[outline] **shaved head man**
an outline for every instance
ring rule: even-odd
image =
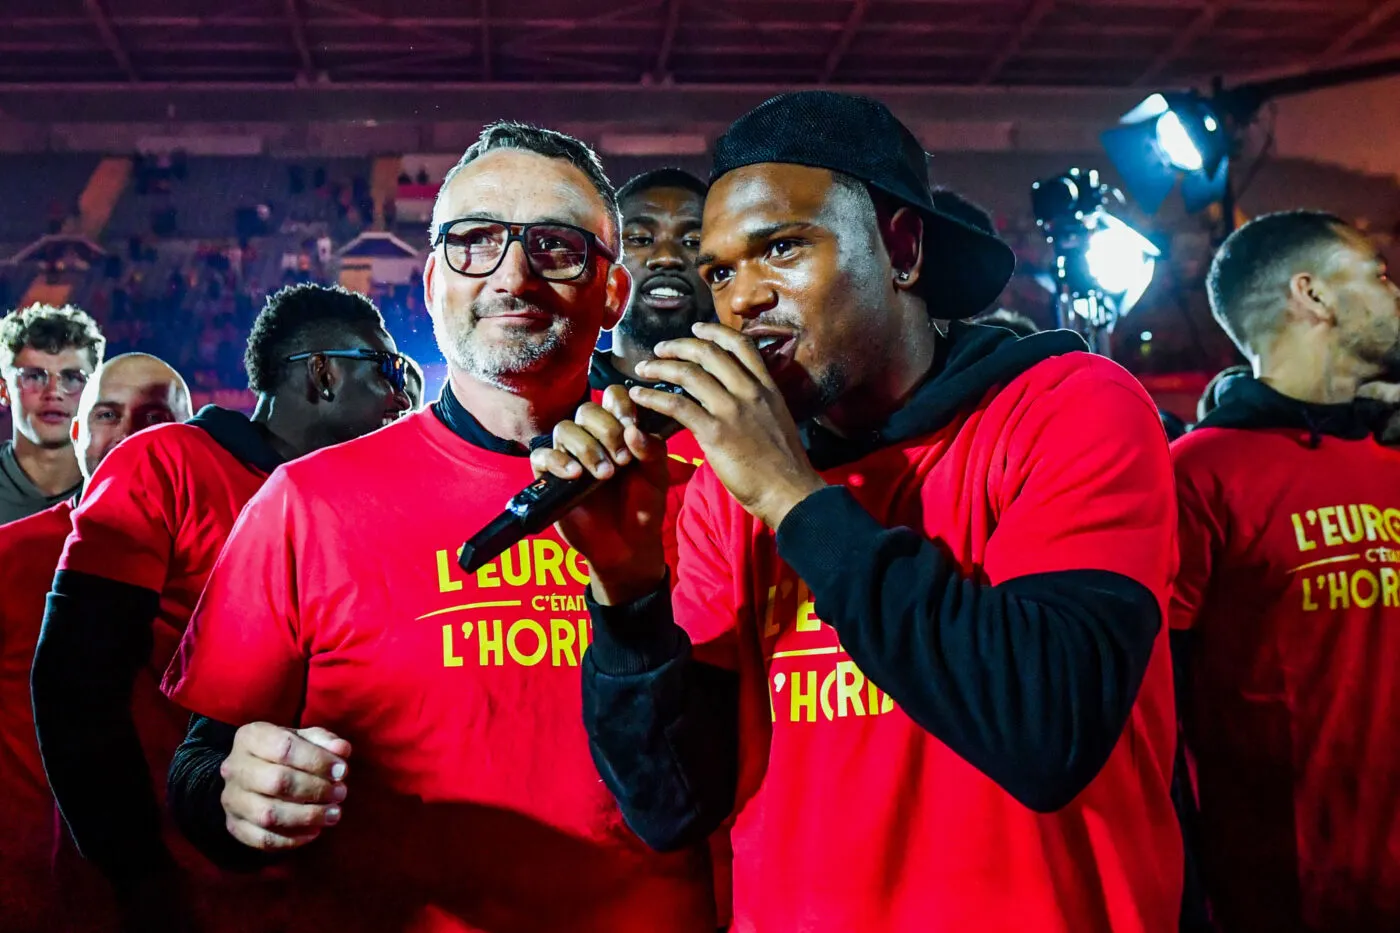
[[[162,360],[149,354],[134,352],[116,357],[104,364],[84,389],[71,429],[71,433],[84,479],[89,479],[103,458],[124,438],[146,427],[168,422],[188,420],[192,414],[189,389],[180,374]]]
[[[75,496],[36,514],[0,527],[0,839],[0,916],[16,919],[14,929],[50,929],[58,925],[60,909],[80,914],[85,922],[95,923],[101,900],[98,886],[72,885],[78,879],[68,872],[63,897],[50,862],[56,845],[54,807],[35,736],[29,685],[30,669],[43,617],[45,597],[70,528]],[[90,479],[102,459],[126,437],[152,425],[185,420],[191,416],[190,393],[183,378],[164,361],[145,353],[130,353],[108,360],[86,381],[71,423],[70,435],[84,482]]]

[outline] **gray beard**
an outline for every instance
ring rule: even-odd
[[[562,348],[573,330],[573,322],[563,319],[546,333],[532,335],[532,339],[499,346],[486,346],[477,341],[473,331],[457,334],[447,332],[447,327],[434,326],[437,341],[445,357],[453,367],[482,382],[498,388],[508,389],[513,381],[512,376],[531,371]]]

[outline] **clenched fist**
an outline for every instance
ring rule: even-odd
[[[321,728],[290,729],[259,721],[241,727],[236,733],[233,750],[220,766],[225,785],[221,798],[228,831],[243,844],[260,850],[286,850],[306,845],[340,820],[342,804],[347,795],[345,780],[351,748],[350,743]]]

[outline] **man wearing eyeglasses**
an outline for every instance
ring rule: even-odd
[[[406,405],[403,362],[374,305],[367,298],[339,289],[305,284],[272,295],[252,328],[245,358],[250,387],[258,395],[253,417],[208,405],[187,423],[152,427],[117,446],[96,470],[84,492],[50,592],[32,676],[35,721],[44,766],[58,806],[80,851],[113,882],[131,929],[179,929],[195,903],[215,930],[235,902],[243,912],[235,929],[263,929],[246,915],[251,898],[234,887],[204,886],[186,902],[183,885],[208,867],[187,847],[167,847],[179,834],[164,834],[154,777],[160,782],[186,727],[187,714],[164,702],[164,722],[145,716],[138,730],[131,706],[133,690],[144,677],[157,679],[171,657],[217,556],[242,507],[278,465],[317,449],[348,440],[395,420]]]
[[[82,479],[68,432],[87,378],[101,362],[106,342],[95,321],[83,311],[70,306],[59,308],[38,304],[7,314],[0,325],[0,405],[11,409],[12,438],[0,444],[0,525],[37,513],[72,497]]]
[[[490,125],[442,184],[424,277],[426,300],[450,376],[437,403],[367,437],[280,470],[250,503],[212,575],[165,686],[170,696],[199,714],[171,772],[171,799],[185,832],[215,860],[230,865],[288,851],[299,915],[338,931],[457,933],[461,931],[568,930],[578,933],[714,932],[714,906],[706,853],[700,846],[668,855],[652,853],[629,831],[592,766],[583,729],[578,666],[591,635],[579,588],[592,569],[551,530],[521,543],[470,577],[456,563],[461,543],[533,479],[528,456],[587,397],[590,356],[600,329],[616,324],[629,294],[630,278],[618,261],[619,220],[615,194],[592,150],[570,136],[518,124]]]

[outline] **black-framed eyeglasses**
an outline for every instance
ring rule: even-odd
[[[65,369],[55,373],[40,367],[16,367],[14,371],[22,389],[30,391],[44,391],[50,384],[52,379],[57,378],[59,387],[62,392],[72,395],[81,393],[88,381],[90,373],[80,369]]]
[[[378,374],[386,379],[396,392],[406,394],[406,378],[407,366],[405,358],[400,354],[365,348],[333,349],[312,351],[297,353],[285,358],[285,362],[296,362],[306,360],[315,356],[372,361],[378,363]]]
[[[442,245],[447,263],[457,273],[471,277],[486,277],[499,268],[512,242],[520,242],[532,272],[542,279],[559,282],[575,280],[585,273],[594,254],[603,256],[610,262],[617,262],[617,255],[591,231],[571,225],[557,222],[514,223],[486,218],[467,217],[440,223],[434,246]]]

